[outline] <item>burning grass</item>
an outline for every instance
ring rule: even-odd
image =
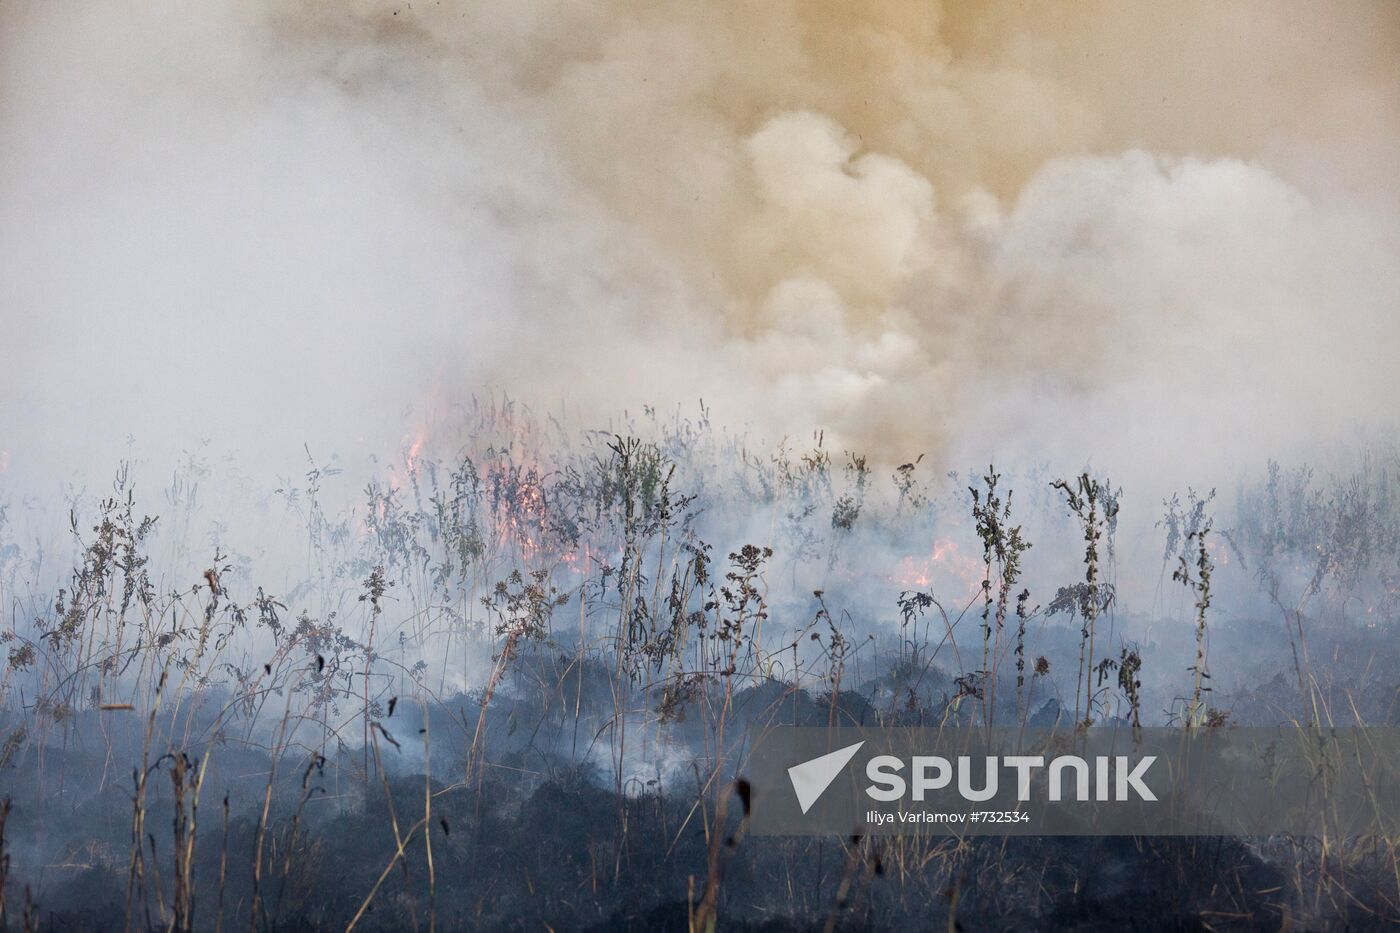
[[[1132,496],[1095,475],[926,477],[915,460],[884,478],[861,456],[836,460],[822,446],[760,454],[700,419],[657,419],[575,437],[509,406],[484,406],[455,426],[412,435],[402,459],[349,498],[345,468],[308,458],[304,476],[250,502],[267,532],[250,554],[193,492],[213,471],[193,458],[165,493],[165,515],[149,514],[126,468],[103,498],[70,502],[71,568],[55,569],[62,549],[12,522],[0,523],[0,584],[4,595],[3,772],[8,800],[0,817],[5,924],[75,928],[742,928],[1030,927],[1370,926],[1400,918],[1400,874],[1393,840],[860,839],[818,841],[748,838],[745,756],[757,731],[777,723],[1179,724],[1203,730],[1233,723],[1394,724],[1400,503],[1394,452],[1379,452],[1331,482],[1274,466],[1222,516],[1210,495],[1165,503],[1159,566],[1123,567],[1117,533]]]

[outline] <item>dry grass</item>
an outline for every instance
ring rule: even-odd
[[[0,539],[0,587],[6,593],[3,758],[16,808],[0,810],[0,899],[42,878],[42,910],[26,902],[22,923],[105,927],[116,909],[125,929],[554,927],[851,928],[934,922],[949,929],[1024,925],[1361,926],[1400,916],[1395,840],[991,840],[912,837],[813,841],[747,838],[746,750],[765,723],[1030,723],[1059,713],[1073,671],[1072,723],[1176,718],[1194,727],[1221,726],[1230,713],[1205,702],[1222,664],[1207,665],[1219,555],[1232,556],[1277,612],[1266,624],[1292,656],[1298,695],[1273,703],[1275,715],[1304,724],[1383,721],[1396,687],[1373,667],[1314,663],[1319,644],[1394,635],[1400,526],[1395,469],[1372,462],[1329,489],[1273,471],[1263,490],[1245,493],[1229,529],[1215,534],[1206,499],[1168,508],[1166,557],[1192,600],[1184,612],[1168,597],[1159,623],[1193,635],[1195,656],[1122,638],[1115,543],[1121,491],[1090,475],[1034,485],[1013,519],[1011,481],[991,468],[961,495],[901,465],[883,486],[858,455],[837,469],[818,435],[810,452],[760,455],[701,420],[649,418],[616,433],[575,438],[506,404],[480,406],[448,433],[464,452],[443,461],[416,452],[367,487],[362,503],[335,509],[326,499],[338,471],[310,459],[303,482],[279,489],[274,501],[300,527],[300,565],[282,588],[257,584],[245,559],[219,548],[193,568],[196,464],[174,482],[161,519],[142,515],[128,470],[98,503],[75,502],[69,529],[77,559],[63,580]],[[1081,579],[1045,584],[1060,568],[1032,568],[1030,518],[1061,554],[1078,538]],[[959,536],[980,558],[914,556],[906,549]],[[206,832],[198,813],[207,786],[222,796],[222,832]],[[60,849],[85,872],[44,873]],[[124,795],[125,853],[114,847],[115,811]],[[125,874],[125,896],[110,899],[111,874]],[[1187,668],[1186,697],[1169,698]]]

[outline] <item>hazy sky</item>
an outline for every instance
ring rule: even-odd
[[[0,451],[13,477],[109,469],[130,435],[157,460],[207,437],[257,464],[297,463],[303,440],[323,449],[392,450],[431,406],[446,407],[487,386],[590,419],[641,405],[712,403],[716,419],[774,436],[825,428],[833,442],[896,457],[1093,459],[1128,470],[1201,471],[1395,427],[1400,375],[1400,3],[1165,3],[625,2],[530,0],[499,2],[7,2],[0,5]]]

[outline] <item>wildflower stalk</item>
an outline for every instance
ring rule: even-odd
[[[1087,472],[1079,474],[1073,484],[1063,479],[1050,484],[1063,493],[1070,511],[1080,520],[1085,544],[1085,583],[1079,594],[1079,611],[1083,620],[1076,690],[1075,712],[1076,722],[1087,724],[1092,721],[1092,710],[1095,691],[1093,682],[1096,632],[1098,617],[1112,599],[1112,591],[1101,584],[1099,543],[1107,529],[1110,533],[1116,525],[1119,495],[1107,483],[1092,479]]]
[[[1214,568],[1207,545],[1207,539],[1211,529],[1210,521],[1206,520],[1202,526],[1191,533],[1188,540],[1194,543],[1194,570],[1184,555],[1179,558],[1179,565],[1173,576],[1173,580],[1187,586],[1195,596],[1195,661],[1189,669],[1192,675],[1192,688],[1185,719],[1188,728],[1193,728],[1203,723],[1206,718],[1201,695],[1211,689],[1204,684],[1210,677],[1207,665],[1207,612],[1211,603],[1211,579]]]

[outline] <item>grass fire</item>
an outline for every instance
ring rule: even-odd
[[[921,729],[1054,737],[1035,760],[1070,761],[1093,736],[1170,728],[1187,740],[1267,727],[1287,741],[1400,727],[1400,183],[1400,7],[1387,3],[845,2],[238,2],[54,4],[0,3],[0,792],[0,930],[403,930],[1390,929],[1400,922],[1400,853],[1393,823],[1349,831],[1365,801],[1332,794],[1336,763],[1316,755],[1318,835],[993,835],[943,815],[936,832],[768,833],[756,751],[779,729]]]

